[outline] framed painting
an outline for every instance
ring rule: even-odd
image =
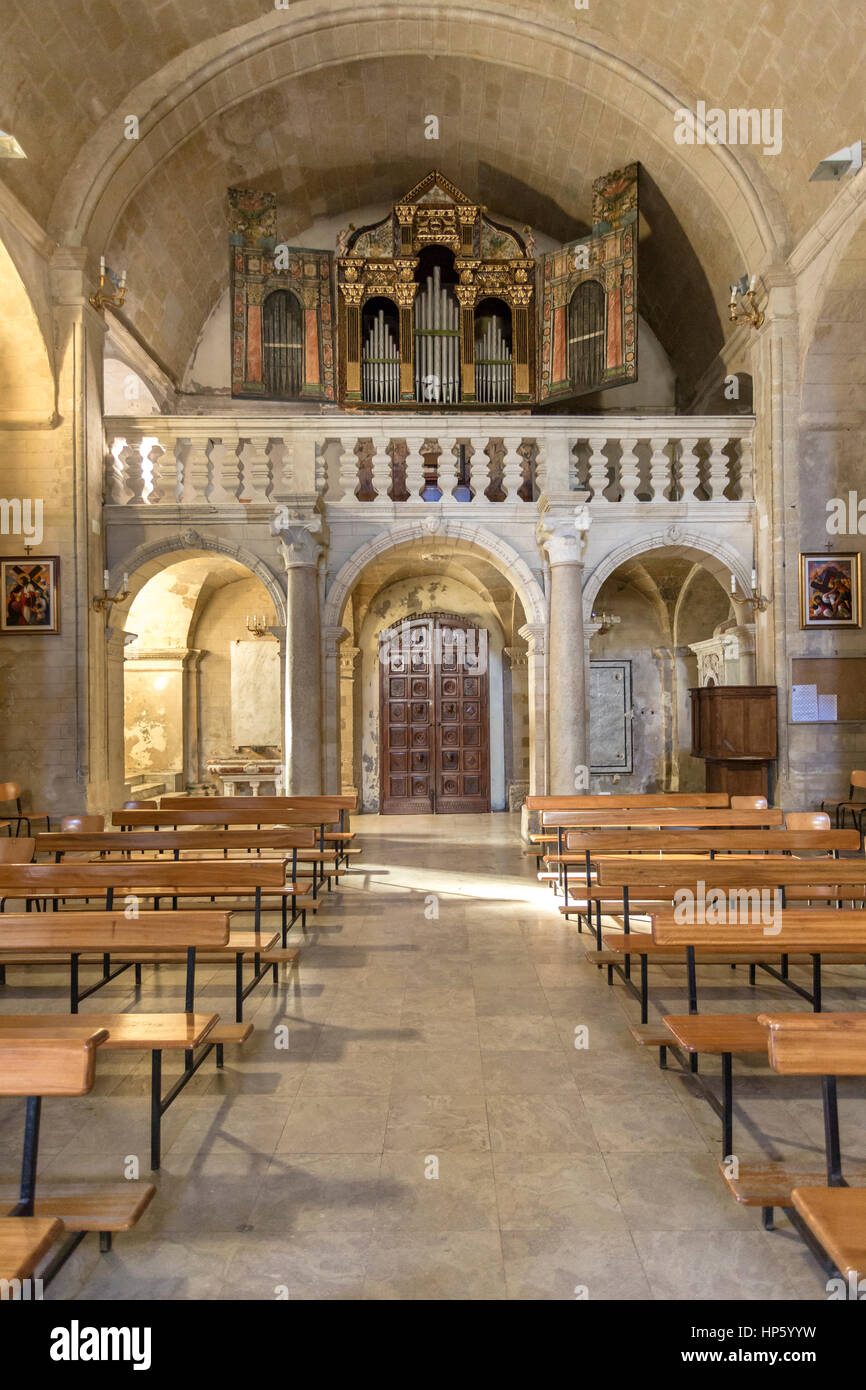
[[[59,557],[0,557],[0,587],[2,591],[2,608],[0,612],[0,633],[20,635],[26,633],[51,635],[60,633],[59,578]]]
[[[827,553],[801,553],[799,580],[800,628],[859,628],[861,624],[861,588],[860,555],[856,553],[837,554]]]

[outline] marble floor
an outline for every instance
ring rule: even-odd
[[[228,1048],[223,1074],[209,1060],[167,1115],[158,1193],[141,1224],[102,1256],[89,1236],[47,1292],[53,1299],[698,1300],[824,1299],[824,1277],[785,1222],[766,1234],[757,1211],[737,1208],[717,1173],[719,1121],[681,1073],[663,1073],[626,1030],[638,1017],[636,1001],[583,957],[587,939],[562,918],[521,851],[517,816],[356,817],[365,855],[311,922],[296,977],[260,987],[247,1003],[255,1033],[244,1049]],[[94,1093],[84,1099],[48,1099],[43,1106],[41,1170],[44,1177],[119,1181],[134,1156],[146,1181],[149,1060],[142,1054],[103,1054]],[[744,1159],[757,1154],[820,1169],[823,1137],[819,1086],[808,1079],[777,1077],[756,1060],[736,1067],[735,1151]],[[790,1009],[799,1002],[767,977],[750,991],[744,972],[701,971],[704,1010]],[[146,969],[139,1003],[123,978],[85,1003],[82,1011],[182,1009],[181,971]],[[64,975],[45,969],[16,968],[0,997],[3,1012],[64,1010]],[[866,1164],[866,1088],[858,1082],[840,1085],[843,1149],[847,1165]],[[22,1104],[0,1100],[0,1171],[14,1181],[23,1119]],[[232,969],[201,969],[197,1005],[232,1017]],[[828,971],[825,1008],[860,1008],[864,1001],[862,970]],[[650,976],[656,1012],[687,1011],[680,972],[656,970]]]

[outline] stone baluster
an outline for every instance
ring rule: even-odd
[[[141,505],[144,500],[143,494],[146,480],[141,445],[141,434],[129,438],[120,456],[123,462],[124,475],[127,487],[131,495],[129,499],[129,505]]]
[[[267,502],[272,483],[270,453],[270,435],[252,435],[242,441],[238,454],[239,467],[241,479],[240,501],[261,503]]]
[[[604,435],[590,435],[589,440],[591,451],[590,457],[589,484],[592,495],[593,504],[607,504],[608,500],[604,495],[605,489],[608,485],[608,460],[603,450],[608,438]]]
[[[106,503],[113,505],[125,505],[129,500],[129,490],[124,480],[124,466],[122,460],[122,451],[116,450],[116,439],[112,444],[111,450],[106,457],[105,466],[105,485]]]
[[[157,505],[164,500],[164,490],[166,486],[171,486],[170,471],[170,465],[166,458],[166,451],[162,443],[156,442],[151,447],[147,455],[151,473],[151,488],[147,498],[148,505]],[[172,487],[170,501],[175,502],[174,490]]]
[[[502,485],[509,502],[518,502],[522,499],[517,495],[524,482],[523,471],[524,460],[518,449],[522,442],[522,436],[516,435],[504,436],[504,441],[506,452],[504,458]]]
[[[206,435],[192,433],[180,441],[181,490],[179,499],[182,504],[203,504],[208,500],[209,474],[210,463],[208,449],[210,438]]]
[[[626,503],[633,503],[637,501],[636,495],[640,485],[640,474],[637,447],[639,441],[635,438],[624,437],[621,441],[620,480],[621,500]]]
[[[666,500],[666,493],[671,483],[671,462],[664,449],[668,441],[666,436],[655,436],[651,438],[650,481],[653,502],[660,502]]]
[[[340,501],[344,503],[350,503],[356,500],[356,493],[359,485],[358,466],[358,457],[355,451],[357,439],[351,438],[346,440],[340,439],[341,452],[339,463],[339,480],[341,496]]]
[[[424,442],[425,436],[421,435],[406,436],[406,441],[408,450],[405,463],[405,485],[409,496],[408,501],[413,502],[418,501],[425,485],[424,464],[422,449]]]
[[[681,451],[680,456],[680,475],[679,484],[682,494],[682,501],[689,502],[695,501],[695,493],[700,481],[699,464],[699,458],[696,449],[699,436],[683,436],[680,440]]]
[[[227,444],[221,439],[211,439],[209,450],[211,469],[211,481],[209,501],[213,506],[231,505],[237,501],[239,482],[239,460],[231,441]]]
[[[453,493],[459,482],[459,461],[453,450],[456,444],[455,440],[443,441],[440,436],[439,441],[440,451],[438,461],[438,485],[442,494],[441,500],[443,504],[452,505],[460,505]]]
[[[470,484],[473,495],[473,501],[485,501],[485,493],[490,484],[490,459],[486,451],[488,441],[487,437],[477,438],[471,438],[471,446],[473,451],[470,463]]]
[[[709,490],[713,500],[725,500],[724,493],[730,482],[728,470],[729,460],[723,449],[728,442],[728,436],[710,436],[709,474],[708,479]]]
[[[376,496],[374,500],[376,504],[387,504],[390,500],[388,493],[391,485],[391,459],[386,450],[388,439],[383,435],[374,438],[374,451],[372,459],[372,483]]]
[[[547,490],[548,470],[548,461],[547,450],[544,442],[539,440],[536,444],[535,471],[535,490],[540,497]],[[570,473],[570,480],[574,475],[574,456],[572,452],[572,465]]]
[[[743,435],[740,439],[739,468],[739,499],[745,501],[754,500],[752,439],[751,435]]]
[[[287,498],[294,491],[294,474],[295,440],[293,435],[288,435],[271,440],[270,452],[271,472],[273,483],[271,494],[271,500]]]

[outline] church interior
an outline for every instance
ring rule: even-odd
[[[866,685],[861,558],[866,550],[866,174],[862,173],[864,17],[858,6],[580,0],[478,0],[472,7],[415,0],[167,0],[137,4],[8,4],[0,85],[0,479],[0,1297],[70,1301],[573,1301],[686,1304],[820,1303],[866,1296]]]

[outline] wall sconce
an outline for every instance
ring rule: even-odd
[[[265,615],[253,615],[252,620],[248,614],[246,617],[246,626],[249,633],[256,638],[264,637],[268,635],[269,624]]]
[[[758,592],[757,585],[757,574],[756,569],[752,567],[751,576],[751,594],[738,594],[736,578],[734,574],[731,574],[731,596],[738,602],[748,604],[753,611],[764,612],[768,608],[770,600]]]
[[[743,275],[735,284],[730,285],[731,296],[729,305],[730,321],[739,325],[749,323],[757,330],[763,325],[765,316],[763,311],[757,309],[756,300],[757,276],[753,275],[750,281],[747,275]]]
[[[102,596],[92,598],[92,606],[95,611],[107,611],[114,603],[121,602],[129,596],[128,581],[128,574],[124,572],[123,579],[122,592],[112,596],[109,591],[109,572],[106,568],[103,575],[103,583],[104,587]]]
[[[90,304],[97,310],[101,312],[105,306],[116,308],[122,307],[125,299],[126,285],[126,271],[122,272],[118,279],[106,265],[105,256],[100,256],[100,265],[99,280],[96,290],[89,297]]]

